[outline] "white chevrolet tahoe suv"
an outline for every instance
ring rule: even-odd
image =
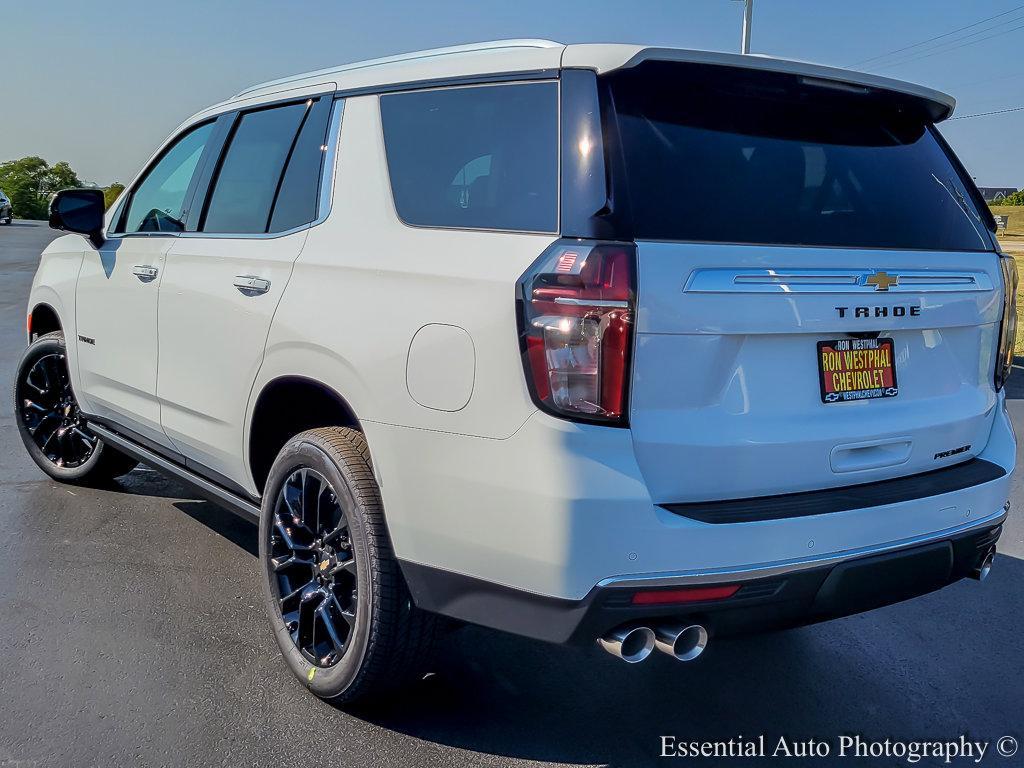
[[[388,690],[421,667],[442,616],[558,643],[595,644],[631,663],[657,651],[684,661],[698,657],[713,636],[820,621],[912,597],[989,570],[1006,512],[1016,448],[1002,389],[1012,361],[1016,268],[993,239],[994,223],[975,187],[934,126],[954,110],[951,97],[911,84],[817,65],[759,57],[624,45],[567,45],[526,39],[436,50],[325,70],[260,85],[195,115],[177,128],[107,214],[95,190],[66,190],[51,205],[51,226],[70,232],[46,248],[30,294],[28,337],[14,393],[19,425],[31,457],[55,480],[106,482],[142,461],[259,524],[260,577],[273,633],[292,672],[318,696],[347,701]]]

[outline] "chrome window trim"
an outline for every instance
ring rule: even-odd
[[[314,221],[281,232],[263,233],[246,233],[168,232],[139,232],[107,235],[108,239],[145,236],[150,237],[154,236],[193,239],[227,239],[238,240],[261,239],[275,239],[289,236],[310,229],[323,223],[329,216],[333,203],[333,194],[337,170],[336,166],[340,139],[340,132],[344,111],[345,99],[335,98],[329,122],[323,169],[320,185],[318,204],[318,216]]]
[[[561,70],[557,68],[550,69],[526,70],[426,79],[351,88],[338,88],[336,83],[318,83],[250,97],[238,97],[213,105],[193,116],[196,120],[190,125],[196,125],[207,119],[216,119],[225,114],[248,111],[304,99],[331,96],[336,99],[345,99],[364,96],[376,96],[400,92],[472,85],[496,84],[505,82],[558,79]],[[280,96],[285,93],[307,90],[311,92],[300,96]],[[320,86],[334,85],[336,87],[325,90],[314,90]]]
[[[822,566],[838,564],[849,560],[876,555],[935,542],[978,528],[1001,523],[1006,519],[1009,506],[1009,501],[1001,509],[983,518],[939,531],[882,544],[864,547],[825,555],[759,564],[738,568],[725,568],[627,575],[606,578],[597,583],[597,587],[634,587],[643,588],[699,585],[726,582],[743,582],[786,575]]]
[[[336,98],[333,105],[328,129],[326,157],[324,161],[319,200],[318,217],[310,226],[314,226],[326,220],[333,206],[334,192],[336,177],[336,167],[340,137],[340,132],[343,119],[346,100],[342,98]]]

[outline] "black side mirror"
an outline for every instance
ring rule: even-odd
[[[51,202],[49,213],[49,226],[55,229],[87,235],[92,243],[98,248],[103,244],[102,233],[105,209],[103,191],[96,189],[69,189],[58,192]]]

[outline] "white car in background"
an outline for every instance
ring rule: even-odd
[[[657,650],[680,660],[695,659],[715,635],[797,625],[889,604],[989,570],[1005,514],[1016,450],[1003,393],[1013,347],[1015,267],[998,249],[992,219],[973,184],[934,126],[954,110],[951,97],[922,87],[866,74],[771,58],[625,45],[567,45],[526,39],[428,51],[304,74],[251,88],[188,119],[172,134],[104,218],[99,190],[62,191],[52,205],[51,225],[70,232],[46,248],[30,294],[27,348],[17,376],[16,408],[25,446],[46,474],[66,482],[102,482],[145,462],[258,523],[263,590],[274,635],[293,673],[318,696],[346,701],[384,692],[422,668],[441,615],[558,643],[595,644],[632,663]]]

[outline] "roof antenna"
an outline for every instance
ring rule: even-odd
[[[750,54],[750,39],[752,19],[752,8],[753,0],[739,0],[744,3],[744,12],[742,28],[741,47],[741,54]]]

